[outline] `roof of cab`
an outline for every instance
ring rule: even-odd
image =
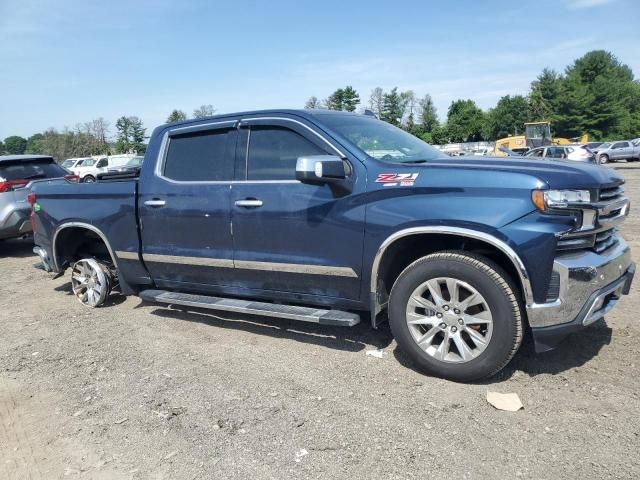
[[[0,155],[0,162],[6,161],[27,160],[50,159],[54,159],[48,155],[39,155],[25,154],[20,155]]]
[[[341,115],[360,116],[363,114],[352,112],[340,111],[324,109],[270,109],[266,110],[259,110],[239,112],[228,113],[194,119],[190,119],[169,123],[161,126],[163,127],[172,126],[186,125],[207,120],[220,120],[231,117],[238,117],[262,115],[292,115],[309,119],[312,117],[320,115]]]

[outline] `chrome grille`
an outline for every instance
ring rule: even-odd
[[[574,236],[569,236],[559,239],[557,245],[557,250],[561,251],[574,250],[589,249],[597,253],[601,253],[618,244],[618,228],[611,228],[594,234]]]
[[[624,189],[620,186],[615,186],[613,187],[608,187],[600,189],[599,196],[599,201],[608,201],[615,200],[622,197],[624,193]]]
[[[617,236],[618,228],[611,228],[613,229],[606,230],[595,235],[595,240],[593,249],[598,253],[600,253],[617,244],[618,242]]]

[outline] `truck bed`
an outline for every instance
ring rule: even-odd
[[[137,195],[137,180],[88,183],[52,182],[40,183],[34,186],[33,190],[36,195],[36,200],[43,208],[36,217],[36,243],[50,250],[57,231],[66,228],[71,228],[76,224],[88,224],[101,232],[108,241],[110,247],[114,252],[119,250],[137,252],[139,244],[136,202]]]

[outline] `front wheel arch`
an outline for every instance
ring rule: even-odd
[[[377,317],[387,303],[392,287],[400,273],[412,262],[429,254],[447,250],[463,250],[484,256],[500,266],[512,280],[519,299],[527,305],[534,303],[533,295],[529,275],[523,262],[515,251],[501,240],[489,234],[473,230],[456,227],[425,226],[405,229],[394,233],[381,244],[373,261],[370,282],[370,297],[371,321],[374,329],[378,323]]]

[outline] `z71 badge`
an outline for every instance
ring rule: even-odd
[[[398,186],[413,186],[419,174],[417,173],[383,173],[379,174],[376,180],[377,183],[383,183],[383,187]]]

